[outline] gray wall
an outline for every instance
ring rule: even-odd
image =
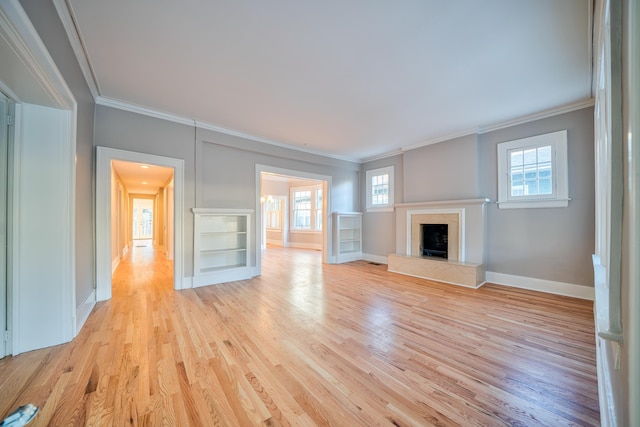
[[[568,208],[524,209],[498,209],[495,203],[488,205],[488,224],[487,271],[496,272],[582,285],[593,286],[593,271],[591,257],[594,251],[595,231],[594,141],[593,135],[593,107],[480,135],[478,153],[480,177],[479,196],[488,197],[493,201],[497,200],[497,143],[568,129],[569,191],[570,202]]]
[[[194,166],[195,159],[194,140],[194,131],[192,127],[119,110],[108,107],[97,105],[95,115],[95,145],[129,151],[156,155],[184,160],[185,164],[184,213],[184,234],[183,247],[185,251],[184,264],[184,271],[186,276],[193,276],[193,215],[190,209],[195,205],[195,189]]]
[[[389,212],[366,212],[366,171],[389,166],[394,166],[394,203],[403,203],[404,199],[403,178],[403,155],[397,155],[391,157],[380,159],[362,164],[361,182],[362,194],[360,198],[360,208],[363,213],[362,224],[362,245],[364,254],[385,257],[391,253],[395,253],[396,244],[395,215],[395,211]]]
[[[487,206],[488,225],[487,236],[487,271],[588,286],[593,286],[591,255],[594,250],[594,148],[593,133],[593,107],[483,134],[464,137],[407,151],[402,155],[363,164],[362,171],[363,176],[367,170],[394,164],[396,168],[396,203],[404,203],[486,197],[495,202],[497,198],[497,143],[567,129],[568,134],[569,178],[569,195],[571,199],[567,208],[528,209],[498,209],[494,202]],[[382,256],[395,252],[395,217],[393,213],[365,213],[363,219],[363,253]],[[366,188],[363,178],[361,188]],[[364,198],[360,203],[364,208]]]
[[[330,176],[333,182],[331,199],[332,209],[354,210],[359,196],[358,178],[360,165],[353,163],[296,151],[199,128],[175,123],[103,106],[96,106],[95,125],[95,145],[181,159],[185,160],[184,264],[185,276],[191,276],[193,272],[193,207],[255,209],[258,191],[256,187],[256,164],[322,175]],[[255,248],[255,232],[252,243]],[[250,260],[254,266],[255,256]]]
[[[404,202],[408,203],[417,202],[476,198],[478,194],[478,148],[477,135],[471,135],[411,150],[404,155]]]
[[[48,0],[21,0],[21,4],[53,59],[76,100],[77,104],[76,180],[75,233],[75,245],[76,305],[80,306],[89,296],[95,287],[95,251],[93,202],[94,198],[93,170],[94,166],[93,158],[94,102],[90,92],[52,1]]]

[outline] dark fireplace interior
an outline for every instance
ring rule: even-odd
[[[448,257],[448,224],[421,224],[421,233],[422,237],[421,242],[421,252],[422,256],[437,257],[447,259]]]

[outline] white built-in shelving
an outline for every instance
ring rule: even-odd
[[[333,219],[334,234],[333,238],[336,263],[342,263],[362,259],[362,213],[358,212],[333,212]]]
[[[253,270],[249,265],[251,234],[250,220],[253,210],[249,209],[227,209],[193,208],[194,218],[194,274],[193,283],[194,287],[245,279],[252,277]]]

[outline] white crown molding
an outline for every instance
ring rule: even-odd
[[[277,141],[236,130],[225,128],[209,123],[196,120],[196,126],[199,128],[242,138],[275,146],[315,155],[332,158],[338,160],[357,163],[361,163],[361,159],[352,158],[330,154],[322,151],[305,148],[290,144]]]
[[[394,156],[404,152],[430,145],[455,139],[474,134],[483,134],[502,129],[531,122],[582,109],[594,106],[595,102],[594,98],[589,98],[584,100],[532,114],[520,117],[510,120],[489,125],[481,126],[475,129],[471,129],[463,130],[444,135],[415,144],[403,147],[399,150],[396,150],[376,156],[363,159],[360,161],[363,163]]]
[[[78,27],[76,21],[71,5],[65,0],[53,0],[54,5],[62,22],[69,40],[87,84],[94,100],[100,95],[100,89],[87,52]]]
[[[95,100],[96,105],[106,106],[112,108],[135,113],[172,122],[190,126],[195,126],[196,122],[195,120],[167,112],[165,112],[134,104],[111,98],[102,96],[98,96]]]
[[[531,122],[571,112],[594,106],[595,102],[595,98],[589,98],[584,100],[532,114],[524,116],[511,120],[491,125],[483,126],[479,127],[478,134],[483,134],[506,128]]]
[[[32,73],[35,78],[58,108],[72,110],[76,103],[74,96],[65,81],[23,8],[17,0],[0,1],[0,37],[4,38]]]
[[[302,148],[294,145],[280,142],[236,130],[225,128],[209,123],[194,119],[189,118],[171,113],[165,112],[115,99],[102,96],[98,96],[95,100],[96,104],[157,118],[202,129],[221,133],[288,149],[333,159],[355,163],[361,163],[361,159],[350,158],[342,156],[333,155],[322,151]]]
[[[403,153],[403,149],[399,149],[395,150],[378,155],[364,158],[360,159],[359,163],[366,163],[400,155]]]
[[[472,129],[462,130],[460,131],[444,135],[415,144],[403,147],[402,146],[402,151],[404,152],[420,148],[426,146],[459,138],[479,133],[476,127]]]

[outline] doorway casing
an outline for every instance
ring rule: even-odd
[[[111,171],[111,160],[119,160],[174,168],[174,290],[182,289],[183,265],[184,260],[183,247],[184,175],[184,160],[98,146],[97,151],[96,174],[96,298],[98,302],[110,299],[112,294],[111,253],[111,193],[110,189]]]

